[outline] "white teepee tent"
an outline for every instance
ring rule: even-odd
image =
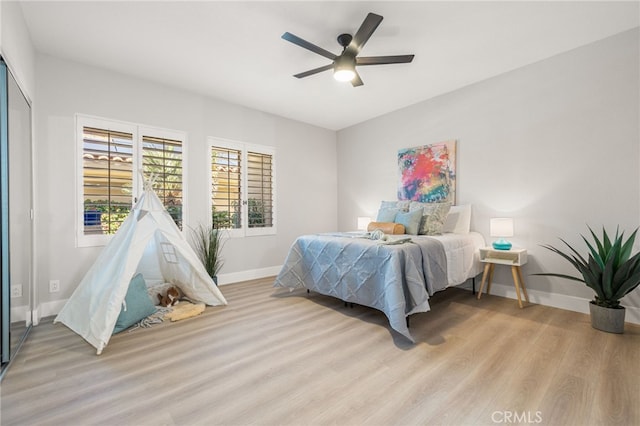
[[[144,279],[157,278],[178,286],[189,299],[213,306],[227,304],[226,300],[206,271],[203,265],[174,222],[151,187],[151,182],[146,182],[144,192],[130,213],[112,239],[100,254],[54,321],[62,323],[81,336],[97,349],[98,356],[108,343],[121,310],[131,280],[137,272],[143,272]],[[157,277],[147,276],[154,273]]]

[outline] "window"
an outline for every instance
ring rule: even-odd
[[[275,171],[274,150],[270,147],[246,144],[214,138],[209,138],[211,165],[211,192],[212,222],[215,227],[229,229],[232,236],[241,236],[275,234],[276,230],[275,211]]]
[[[158,196],[178,227],[182,230],[182,209],[183,201],[182,188],[183,184],[182,163],[182,141],[142,135],[142,156],[143,172],[146,177],[153,176],[157,176],[154,188]]]
[[[147,180],[153,175],[155,179],[154,189],[179,228],[183,227],[184,182],[182,165],[183,159],[183,144],[186,139],[184,133],[140,126],[134,124],[77,115],[77,136],[80,158],[78,173],[78,213],[77,238],[78,246],[104,245],[123,223],[142,190],[141,171]]]
[[[131,200],[133,177],[133,133],[127,132],[84,126],[82,138],[83,148],[82,156],[83,170],[83,211],[84,235],[99,234],[112,234],[119,228],[131,209]]]

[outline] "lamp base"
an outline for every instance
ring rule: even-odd
[[[492,244],[493,248],[497,250],[510,250],[512,247],[512,243],[509,242],[503,239],[499,239],[501,240],[494,241]]]

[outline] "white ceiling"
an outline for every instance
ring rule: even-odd
[[[552,56],[635,27],[639,25],[639,2],[510,2],[410,1],[406,2],[336,1],[313,2],[231,1],[72,1],[23,1],[21,7],[34,44],[39,52],[151,80],[333,130],[337,130]],[[304,79],[294,79],[293,74],[328,64],[328,60],[281,39],[285,30],[339,55],[341,49],[335,38],[342,32],[354,33],[368,12],[380,14],[385,18],[362,51],[362,56],[416,54],[412,64],[370,66],[358,68],[365,85],[354,89],[349,83],[337,83],[329,70]]]

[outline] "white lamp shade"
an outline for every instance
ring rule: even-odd
[[[490,221],[490,235],[493,237],[511,237],[514,235],[513,220],[512,218],[491,218]]]
[[[345,82],[350,81],[354,79],[356,74],[355,69],[356,61],[354,56],[349,55],[345,54],[337,58],[334,67],[334,78],[339,81]]]
[[[342,82],[347,82],[353,80],[355,76],[355,72],[353,70],[349,69],[336,69],[334,72],[334,76],[335,80]]]
[[[358,217],[357,220],[357,229],[360,230],[366,230],[368,226],[371,221],[371,218],[369,217]]]

